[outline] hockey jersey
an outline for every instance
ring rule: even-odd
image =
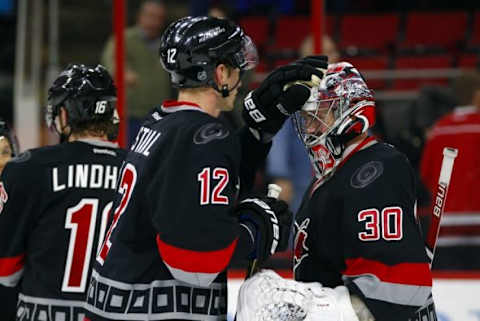
[[[76,321],[84,316],[84,300],[93,261],[104,236],[120,169],[125,153],[110,142],[89,139],[29,150],[10,161],[2,173],[0,187],[0,284],[7,286],[14,286],[19,282],[20,292],[17,307],[17,320]]]
[[[234,133],[224,126],[222,122],[206,113],[197,105],[185,102],[165,102],[161,107],[156,109],[142,126],[137,137],[128,154],[119,184],[118,195],[114,204],[114,220],[104,245],[97,258],[87,298],[88,320],[129,320],[133,319],[164,320],[226,320],[227,304],[226,269],[239,242],[240,225],[232,213],[243,177],[250,177],[257,161],[265,158],[269,145],[261,144],[246,132]],[[242,146],[247,144],[252,153],[248,156],[241,151],[247,148]]]
[[[389,145],[377,142],[370,136],[360,143],[348,148],[342,161],[333,176],[323,182],[314,182],[311,187],[311,193],[305,196],[303,203],[296,217],[295,227],[296,231],[294,255],[294,275],[296,280],[307,282],[320,282],[323,286],[334,287],[345,284],[352,294],[358,295],[365,303],[377,321],[406,321],[410,318],[415,319],[414,313],[422,306],[426,306],[425,313],[434,315],[433,305],[429,308],[427,303],[431,294],[432,278],[421,234],[415,216],[415,184],[414,173],[405,156]]]

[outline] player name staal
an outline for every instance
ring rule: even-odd
[[[93,164],[73,164],[66,167],[54,167],[52,170],[52,186],[53,192],[58,192],[70,188],[77,188],[86,189],[88,188],[97,189],[101,188],[106,189],[116,189],[117,178],[118,174],[118,167],[109,165]]]

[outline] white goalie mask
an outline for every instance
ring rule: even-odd
[[[349,63],[342,62],[335,64],[330,64],[325,77],[321,81],[320,85],[312,87],[310,97],[299,112],[295,113],[293,119],[296,130],[306,147],[317,178],[321,178],[332,174],[340,161],[345,149],[345,144],[357,136],[365,132],[375,124],[375,104],[372,93],[368,88],[360,73]]]

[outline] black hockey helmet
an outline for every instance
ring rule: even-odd
[[[19,150],[18,143],[16,136],[6,122],[1,119],[0,120],[0,137],[5,137],[7,140],[9,144],[12,151],[12,152],[11,156],[14,157],[18,154]]]
[[[227,64],[242,71],[252,69],[258,64],[258,55],[255,45],[239,26],[229,20],[203,16],[195,17],[188,16],[171,23],[162,36],[159,52],[162,65],[170,74],[172,85],[178,88],[189,88],[209,86],[219,90],[214,80],[214,71],[217,65],[221,63]]]
[[[109,73],[101,64],[93,68],[80,64],[70,64],[65,70],[61,72],[48,91],[48,103],[46,115],[47,127],[54,127],[58,133],[58,129],[55,124],[55,119],[59,114],[61,106],[65,108],[68,114],[68,124],[72,131],[94,122],[103,122],[111,120],[114,125],[119,122],[115,101],[116,101],[116,89]]]

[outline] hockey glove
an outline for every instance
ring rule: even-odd
[[[255,251],[252,257],[263,261],[276,252],[287,250],[289,237],[293,216],[292,212],[290,211],[286,202],[269,197],[263,198],[247,198],[240,202],[235,211],[239,218],[240,222],[245,224],[251,229],[255,239]]]
[[[244,102],[243,118],[247,124],[254,132],[257,138],[265,142],[269,142],[282,126],[285,120],[293,113],[302,107],[308,99],[310,95],[310,90],[302,82],[311,82],[315,80],[320,81],[323,77],[323,71],[319,69],[327,69],[328,65],[326,56],[310,56],[299,60],[291,64],[277,68],[271,73],[267,77],[258,88],[252,91],[245,97]]]

